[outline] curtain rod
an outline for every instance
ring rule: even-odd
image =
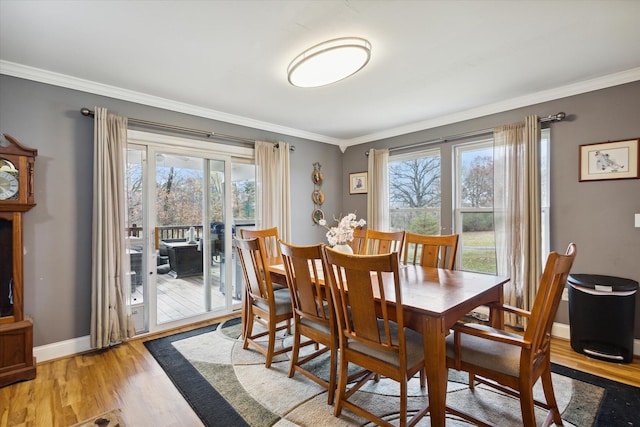
[[[229,135],[214,132],[183,127],[133,118],[128,118],[128,122],[130,123],[153,127],[188,133],[203,135],[209,138],[217,138],[237,141],[254,145],[256,140]],[[80,111],[82,115],[89,117],[95,117],[95,112],[83,106]],[[290,144],[290,151],[295,151],[295,146]],[[279,143],[275,143],[275,147],[279,147]]]
[[[493,129],[484,129],[455,135],[412,144],[403,146],[389,148],[389,152],[420,147],[437,143],[454,141],[471,137],[486,135],[493,133]],[[558,112],[560,113],[539,118],[540,123],[561,121],[566,118],[566,114],[563,112]],[[366,156],[370,155],[368,150],[365,153]]]

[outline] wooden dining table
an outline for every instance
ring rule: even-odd
[[[401,265],[399,270],[403,313],[405,326],[420,332],[423,336],[431,426],[445,426],[447,381],[446,350],[445,339],[453,325],[466,314],[481,305],[489,305],[491,324],[495,327],[503,327],[503,321],[498,311],[491,308],[492,305],[503,303],[503,285],[510,280],[504,277],[487,274],[434,268],[411,265]],[[285,273],[283,264],[273,264],[269,265],[269,271],[274,282],[284,283]],[[395,300],[389,299],[388,303],[395,304]],[[387,295],[396,294],[392,292]]]

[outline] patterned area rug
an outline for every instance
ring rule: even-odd
[[[100,415],[70,426],[71,427],[125,427],[121,417],[121,409],[115,409]]]
[[[369,422],[347,410],[338,418],[333,416],[333,407],[326,404],[326,390],[301,375],[287,378],[289,362],[286,355],[277,356],[270,369],[264,369],[264,356],[253,350],[242,350],[238,318],[225,323],[146,342],[145,344],[194,409],[205,425],[216,426],[226,425],[275,426],[368,426]],[[461,408],[475,416],[493,424],[507,427],[521,425],[519,402],[511,397],[482,386],[476,386],[475,391],[468,389],[467,375],[450,369],[447,400],[448,406]],[[554,388],[565,425],[572,426],[598,425],[596,418],[601,401],[605,395],[606,388],[571,378],[565,371],[563,375],[553,373]],[[360,402],[368,407],[373,408],[386,419],[395,424],[397,420],[399,386],[394,382],[383,378],[377,383],[372,381],[355,394]],[[416,377],[409,384],[409,408],[418,409],[428,399],[427,390],[419,388],[419,381]],[[447,426],[470,426],[468,422],[447,414]],[[541,423],[547,412],[539,408],[536,413],[537,420]],[[279,345],[287,345],[291,336],[279,336]],[[326,363],[319,362],[316,369],[321,376],[325,370]],[[544,401],[540,384],[536,386],[536,397]],[[429,425],[428,415],[417,425],[424,426]]]

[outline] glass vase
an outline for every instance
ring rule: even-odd
[[[337,251],[350,254],[354,254],[353,253],[352,247],[347,244],[337,244],[333,246],[333,250],[334,249]]]

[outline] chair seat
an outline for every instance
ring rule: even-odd
[[[273,294],[275,302],[276,311],[275,315],[280,315],[290,313],[292,313],[292,309],[291,296],[288,288],[274,290]],[[256,300],[254,303],[257,307],[265,311],[269,312],[269,304],[265,301]]]
[[[412,366],[416,364],[424,358],[423,338],[421,334],[405,327],[405,337],[407,353],[407,365]],[[359,352],[384,361],[394,366],[399,367],[399,357],[398,353],[385,352],[368,346],[355,340],[350,340],[348,346],[349,349]],[[398,345],[398,330],[396,322],[390,322],[390,329],[392,341],[394,345]],[[384,324],[382,320],[379,320],[380,329],[384,331]],[[383,335],[382,342],[386,339]]]
[[[329,325],[327,324],[320,323],[303,317],[301,317],[299,323],[304,326],[311,329],[315,330],[323,334],[328,335],[331,333]]]
[[[482,338],[462,333],[460,334],[461,346],[461,352],[460,357],[461,361],[516,377],[520,376],[520,347],[514,345],[492,341]],[[477,324],[466,324],[466,326],[520,339],[520,335],[493,328],[488,326]],[[450,334],[446,339],[447,351],[447,357],[455,359],[454,335]]]

